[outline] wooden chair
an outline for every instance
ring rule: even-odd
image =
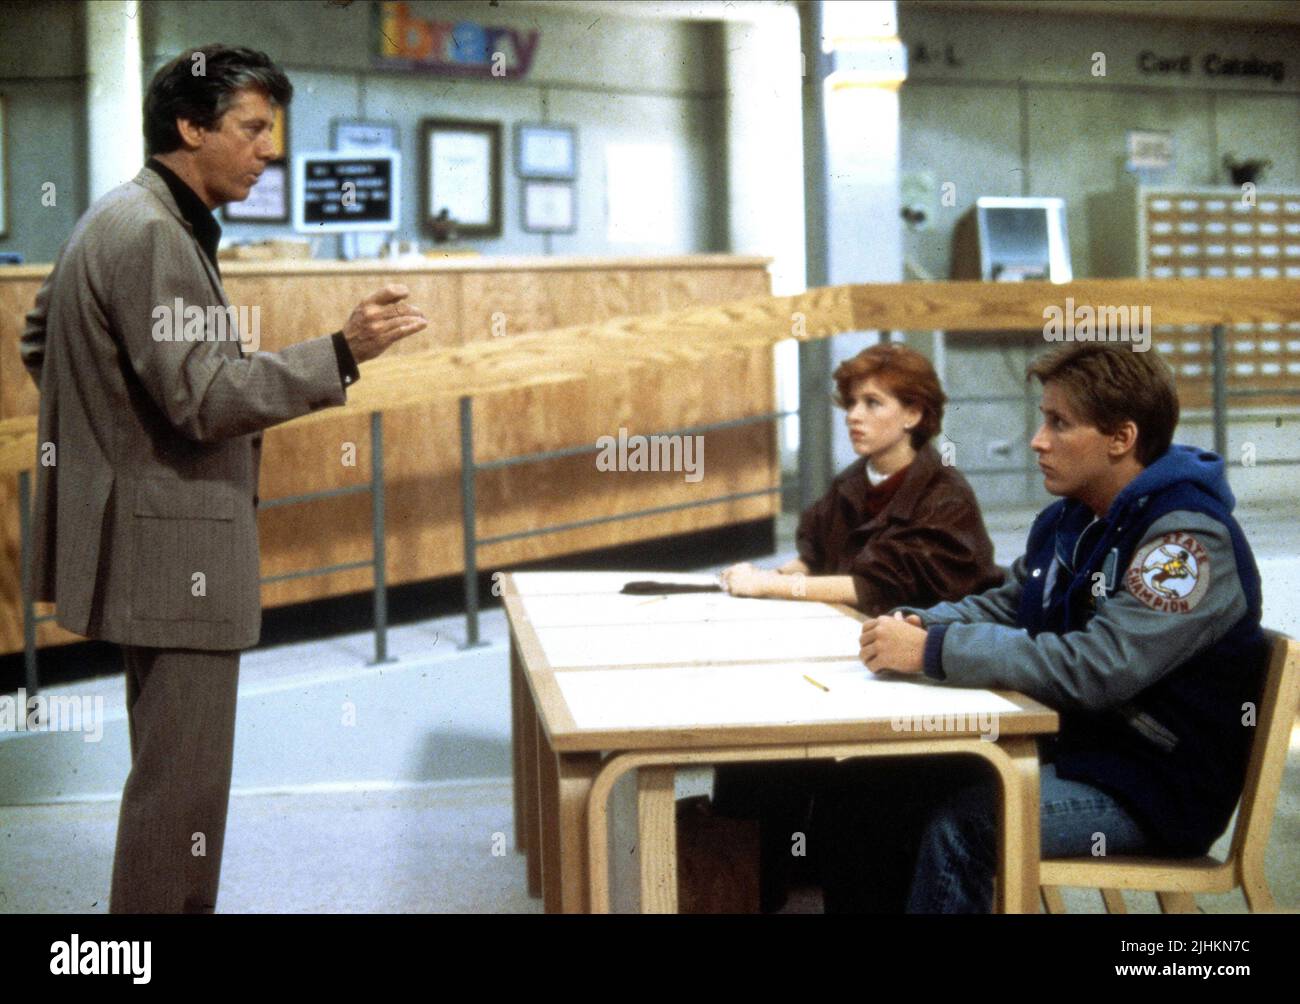
[[[1196,913],[1194,893],[1223,893],[1241,887],[1251,912],[1275,912],[1277,908],[1264,875],[1264,859],[1300,696],[1300,643],[1276,632],[1267,631],[1272,647],[1249,761],[1228,860],[1221,862],[1209,856],[1194,858],[1115,857],[1045,860],[1041,862],[1040,887],[1048,913],[1065,913],[1059,886],[1100,889],[1109,913],[1126,913],[1121,889],[1156,892],[1163,913]]]

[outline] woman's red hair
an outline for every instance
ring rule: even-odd
[[[833,375],[837,388],[835,401],[838,406],[848,409],[854,385],[867,378],[874,378],[905,407],[916,407],[921,413],[921,418],[910,433],[913,449],[919,449],[938,433],[941,426],[946,398],[933,367],[927,358],[914,350],[897,343],[880,343],[839,364]]]

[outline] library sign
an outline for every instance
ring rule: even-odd
[[[383,1],[374,6],[375,66],[416,70],[445,76],[489,77],[519,79],[527,74],[533,60],[540,33],[537,29],[525,31],[504,27],[483,25],[469,20],[441,21],[413,14],[406,3]]]
[[[1195,66],[1199,68],[1204,76],[1212,78],[1265,78],[1280,84],[1285,78],[1285,64],[1280,60],[1263,60],[1253,56],[1243,58],[1211,52],[1194,61],[1190,54],[1172,57],[1161,56],[1150,50],[1143,50],[1138,57],[1138,68],[1144,74],[1175,74],[1189,75]]]

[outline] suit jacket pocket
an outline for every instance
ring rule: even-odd
[[[239,554],[234,537],[234,498],[228,485],[220,482],[195,482],[161,477],[137,481],[132,517],[135,546],[135,566],[132,589],[132,618],[149,620],[225,622],[231,620],[238,603],[234,592],[238,578],[235,565]]]

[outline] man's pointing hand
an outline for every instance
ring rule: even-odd
[[[428,323],[422,312],[415,306],[403,302],[409,295],[409,288],[400,284],[389,284],[371,294],[355,307],[342,331],[355,360],[358,364],[378,356],[399,340],[423,330]]]

